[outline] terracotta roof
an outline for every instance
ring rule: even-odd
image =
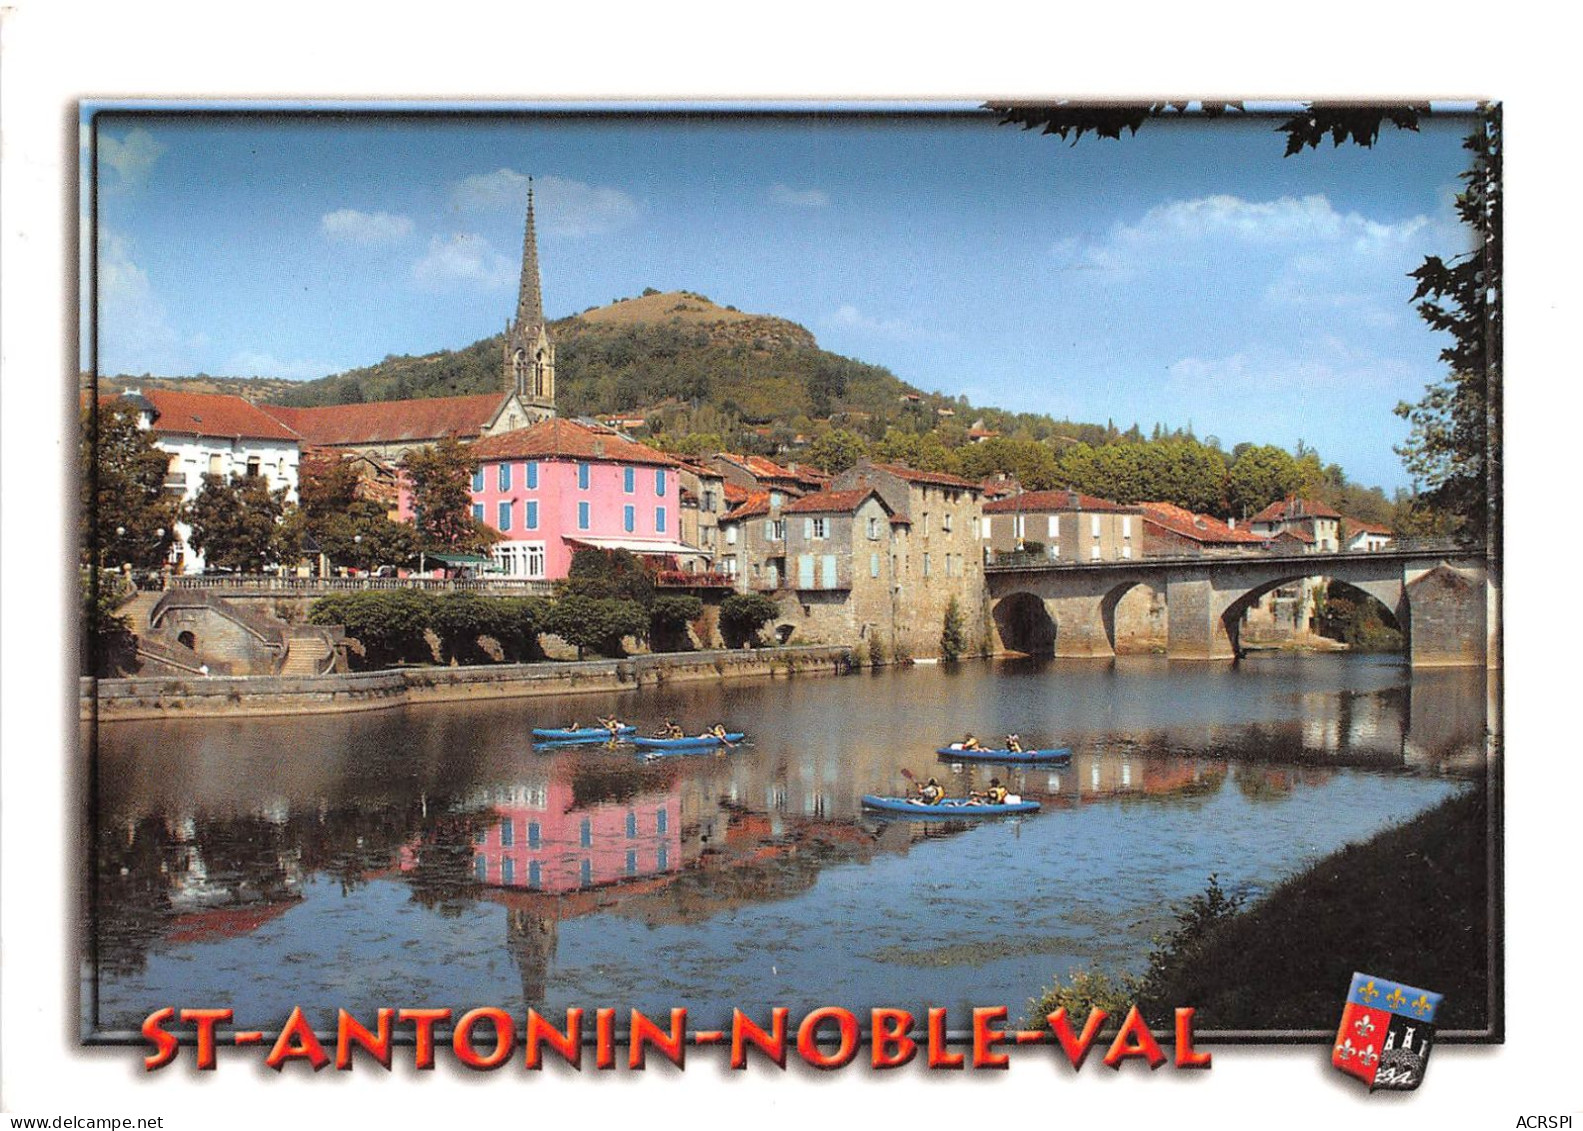
[[[725,481],[722,488],[724,501],[730,506],[735,506],[747,501],[754,492],[729,481]]]
[[[234,395],[179,392],[161,389],[150,389],[140,395],[153,405],[158,415],[153,426],[155,432],[200,435],[218,437],[233,436],[291,441],[299,440],[298,433],[245,399]]]
[[[880,463],[871,463],[872,468],[886,472],[911,483],[961,488],[977,491],[981,489],[979,484],[947,473],[917,470],[900,464]]]
[[[1016,481],[992,476],[981,481],[979,485],[986,499],[991,500],[1005,497],[1015,494],[1018,489]]]
[[[852,490],[821,492],[802,497],[783,508],[784,514],[803,513],[854,513],[870,496],[879,497],[877,492],[871,488],[860,488]]]
[[[1082,511],[1136,513],[1140,508],[1135,505],[1125,505],[1101,498],[1067,490],[1046,490],[1029,492],[994,500],[984,505],[983,510],[986,514],[1013,513],[1017,511]]]
[[[747,498],[740,504],[721,517],[720,522],[730,522],[762,515],[767,515],[769,511],[769,491],[763,490],[749,492]]]
[[[1340,518],[1340,513],[1318,501],[1293,498],[1288,498],[1270,504],[1253,517],[1250,522],[1275,522],[1303,518]]]
[[[1389,527],[1382,524],[1367,522],[1346,516],[1342,516],[1349,536],[1354,536],[1359,533],[1365,533],[1389,536],[1395,532]]]
[[[1278,541],[1282,539],[1288,539],[1310,544],[1315,542],[1314,536],[1306,531],[1299,528],[1287,528],[1272,537],[1271,541]]]
[[[481,461],[519,459],[561,459],[646,464],[670,467],[677,463],[672,457],[648,446],[623,438],[616,433],[560,418],[550,418],[526,428],[485,438],[470,445],[472,454]]]
[[[315,407],[259,406],[314,444],[326,446],[345,446],[359,444],[432,441],[451,435],[465,441],[478,436],[500,408],[506,394],[494,393],[469,396],[427,398]]]
[[[1144,502],[1139,504],[1144,513],[1144,521],[1175,534],[1203,543],[1218,544],[1262,544],[1266,539],[1245,529],[1236,529],[1208,515],[1197,514],[1174,504],[1163,502]]]
[[[798,476],[789,469],[782,466],[767,458],[758,455],[721,452],[718,457],[737,465],[759,479],[772,478],[795,480]]]

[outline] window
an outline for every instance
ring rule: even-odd
[[[808,537],[817,540],[825,540],[828,536],[828,519],[822,516],[808,519],[806,532]]]
[[[475,877],[478,882],[483,883],[487,882],[487,874],[488,866],[486,857],[482,855],[478,855],[475,859]]]
[[[628,850],[626,854],[626,873],[630,876],[635,875],[637,871],[637,854],[635,850]]]
[[[577,466],[578,488],[584,490],[588,489],[590,485],[590,465],[586,463],[579,463]]]
[[[664,469],[655,469],[655,492],[657,496],[664,497],[666,493],[666,473]]]
[[[538,889],[541,884],[541,868],[539,860],[529,861],[528,878],[528,887]]]
[[[515,841],[514,832],[514,821],[510,818],[508,818],[500,824],[500,843],[502,847],[512,847]]]
[[[472,478],[472,490],[475,492],[481,492],[484,488],[484,472],[481,466],[474,470]]]
[[[524,503],[524,528],[528,530],[534,530],[538,528],[538,501],[530,500]]]
[[[1025,537],[1026,516],[1019,514],[1014,517],[1014,536],[1019,539]]]
[[[590,504],[585,501],[578,502],[578,528],[581,530],[587,530],[590,526]]]
[[[662,808],[656,813],[656,829],[659,834],[663,834],[667,832],[668,811]]]
[[[1101,515],[1095,514],[1091,516],[1091,533],[1094,538],[1099,538],[1101,535]]]
[[[877,553],[871,553],[870,558],[870,571],[872,579],[880,577],[880,555]]]
[[[217,475],[223,475],[223,456],[220,454],[210,454],[208,458],[208,474]]]
[[[525,486],[529,489],[536,489],[538,486],[538,465],[537,461],[532,461],[525,464]]]
[[[983,517],[981,530],[983,539],[988,542],[992,539],[993,527],[993,518],[987,515]]]
[[[1048,538],[1052,541],[1058,539],[1060,531],[1060,520],[1059,515],[1052,514],[1048,518]]]
[[[250,456],[246,462],[246,476],[250,478],[257,477],[261,474],[261,461],[259,457],[255,456]]]
[[[702,509],[707,513],[715,513],[716,509],[716,496],[714,490],[705,490],[702,494],[703,505]]]
[[[623,488],[624,492],[630,494],[635,492],[635,468],[627,467],[623,469]]]
[[[1122,538],[1131,538],[1132,534],[1132,527],[1131,516],[1123,516],[1121,520],[1122,526]]]
[[[666,507],[657,507],[655,511],[655,528],[657,533],[666,533]]]
[[[867,521],[867,538],[870,540],[878,540],[880,536],[880,519],[876,516],[871,516]]]
[[[923,537],[928,537],[930,526],[930,516],[929,512],[922,512],[920,530]]]
[[[1097,561],[1101,558],[1101,546],[1097,543],[1091,546],[1091,559]]]
[[[511,528],[511,515],[512,505],[510,501],[500,501],[498,505],[498,529],[503,532],[508,532]]]
[[[926,577],[930,576],[931,572],[931,558],[930,553],[926,552],[922,556],[922,575]]]
[[[661,871],[668,869],[668,853],[666,844],[660,844],[657,850],[657,868]]]
[[[783,494],[779,491],[772,491],[770,494],[770,504],[772,508],[778,508],[782,505],[783,499]]]
[[[944,512],[941,517],[941,528],[943,533],[950,533],[953,529],[953,514],[950,512]]]
[[[592,839],[591,818],[585,817],[581,820],[580,827],[580,847],[591,847],[592,843]]]
[[[541,847],[541,828],[539,822],[534,821],[528,823],[527,832],[528,847],[535,849]]]
[[[541,543],[530,544],[526,547],[527,563],[527,576],[534,578],[541,578],[545,575],[546,565],[545,546]]]
[[[590,886],[592,882],[591,863],[590,859],[585,858],[580,861],[579,872],[579,879],[580,885],[585,887]]]
[[[813,554],[804,554],[798,556],[798,587],[802,589],[813,589],[815,581],[814,576],[815,564]]]
[[[737,525],[733,524],[725,527],[726,537],[726,544],[734,547],[737,543],[738,530]]]
[[[637,834],[637,820],[635,812],[629,810],[626,815],[625,824],[626,836],[629,838],[635,838]]]
[[[821,565],[821,578],[822,588],[833,589],[838,586],[837,569],[837,557],[831,553],[822,556]]]
[[[772,541],[777,540],[777,528],[779,524],[776,520],[766,520],[764,526],[764,536],[766,540]]]
[[[501,463],[498,467],[498,489],[503,492],[511,490],[511,465],[508,463]]]
[[[1132,546],[1129,544],[1124,544],[1121,548],[1121,557],[1124,559],[1130,559],[1132,556]]]
[[[485,519],[485,508],[483,503],[475,503],[472,508],[473,517],[478,523],[483,523]]]
[[[505,885],[511,885],[514,881],[514,860],[508,857],[502,859],[501,866],[501,882]]]
[[[623,528],[626,532],[630,533],[635,531],[635,507],[631,505],[623,506]]]

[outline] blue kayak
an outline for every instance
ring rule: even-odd
[[[745,739],[744,733],[727,733],[724,741],[711,735],[685,737],[676,739],[639,737],[631,740],[632,744],[640,749],[659,752],[672,751],[692,751],[712,748],[728,743],[735,744]]]
[[[947,799],[935,804],[928,804],[907,798],[864,795],[862,801],[863,807],[887,812],[904,814],[910,817],[976,818],[1039,811],[1040,805],[1036,800],[1002,804],[974,803],[964,799]]]
[[[532,735],[535,739],[559,742],[597,742],[609,740],[611,736],[610,728],[598,727],[586,727],[574,729],[554,728],[533,728]],[[617,734],[622,736],[634,734],[637,728],[630,725],[624,725],[617,728]]]
[[[970,750],[954,746],[938,748],[937,754],[959,761],[986,762],[998,764],[1037,763],[1068,763],[1072,756],[1070,748],[1057,748],[1026,750],[1015,752],[1005,749],[982,749]]]

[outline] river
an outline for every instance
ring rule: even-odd
[[[1008,1005],[1014,1018],[1054,975],[1079,967],[1140,970],[1151,938],[1172,926],[1171,905],[1203,890],[1211,873],[1229,891],[1255,897],[1315,860],[1429,808],[1485,774],[1486,680],[1483,670],[1411,672],[1399,657],[1266,655],[1220,666],[1134,656],[1106,662],[998,660],[827,677],[678,685],[634,692],[294,718],[108,723],[95,736],[94,870],[85,913],[84,1028],[99,1037],[134,1032],[149,1011],[167,1005],[233,1008],[238,1026],[276,1030],[296,1004],[323,1030],[343,1006],[368,1023],[382,1005],[563,1009],[689,1007],[693,1026],[725,1023],[736,1006],[762,1020],[773,1005],[792,1009]],[[734,752],[643,761],[629,750],[534,750],[527,730],[615,711],[648,727],[671,715],[690,733],[719,721],[750,735]],[[972,823],[887,820],[861,811],[863,793],[895,794],[933,775],[955,796],[999,776],[1041,812]],[[936,757],[933,748],[971,731],[988,740],[1010,729],[1030,745],[1073,747],[1073,763],[1058,769],[960,766]]]

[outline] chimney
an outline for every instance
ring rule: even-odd
[[[1227,523],[1228,529],[1235,530],[1237,520],[1235,516],[1228,517]]]
[[[592,445],[593,453],[595,457],[603,457],[605,453],[605,444],[602,438],[594,438]]]

